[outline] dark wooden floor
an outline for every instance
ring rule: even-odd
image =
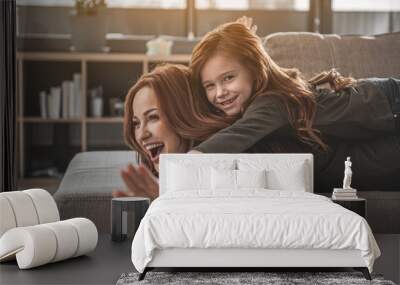
[[[28,270],[19,270],[17,266],[16,262],[11,262],[0,264],[0,285],[17,284],[115,284],[121,274],[125,272],[130,272],[134,271],[130,256],[131,240],[120,243],[116,243],[112,242],[109,235],[101,235],[96,250],[88,255]],[[383,274],[385,278],[393,281],[398,284],[400,281],[400,235],[375,235],[383,255],[375,262],[374,272]]]
[[[33,284],[115,284],[122,273],[135,271],[130,257],[131,241],[127,241],[120,243],[111,242],[111,235],[100,235],[98,244],[96,250],[86,256],[83,256],[26,270],[19,270],[15,261],[0,264],[0,285]]]
[[[395,284],[400,284],[400,234],[374,234],[381,251],[381,257],[376,260],[374,267],[374,272],[380,273],[384,275],[385,279],[392,280]]]

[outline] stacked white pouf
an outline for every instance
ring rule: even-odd
[[[83,255],[95,249],[98,239],[98,233],[96,227],[93,222],[85,218],[75,218],[63,221],[59,221],[60,217],[56,204],[53,198],[46,190],[40,189],[30,189],[22,191],[4,192],[0,193],[0,262],[16,259],[20,269],[26,269],[78,256]]]

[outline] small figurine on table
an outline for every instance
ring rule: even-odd
[[[347,157],[346,161],[344,162],[345,166],[344,176],[343,185],[343,189],[352,189],[351,185],[352,175],[352,168],[351,170],[352,162],[350,161],[350,157]]]
[[[345,166],[343,183],[343,187],[341,188],[334,188],[334,190],[332,195],[332,199],[335,200],[342,200],[357,199],[357,190],[351,187],[352,175],[352,162],[350,161],[350,157],[347,157],[346,161],[344,162]]]

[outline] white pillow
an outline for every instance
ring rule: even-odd
[[[211,173],[211,184],[212,184],[211,188],[214,190],[222,189],[229,190],[235,190],[236,188],[236,170],[224,169],[220,169],[212,168]]]
[[[197,189],[211,189],[210,181],[211,167],[201,166],[194,166],[188,167],[182,164],[170,163],[168,167],[168,174],[167,187],[168,191],[181,191]]]
[[[305,160],[279,159],[238,159],[238,168],[241,170],[257,170],[266,169],[267,183],[267,188],[273,190],[302,191],[306,192],[309,187],[310,181],[308,181],[309,173],[309,168],[307,163]]]
[[[267,186],[267,172],[264,168],[260,170],[236,170],[237,180],[236,178],[238,188],[266,188]]]
[[[242,188],[266,188],[266,173],[265,169],[259,170],[230,170],[218,169],[212,168],[211,172],[212,190],[228,190],[232,191],[234,190],[238,190]]]
[[[166,166],[167,171],[166,188],[167,191],[181,191],[190,190],[205,191],[211,191],[211,168],[231,170],[235,169],[236,161],[231,159],[209,160],[203,160],[199,159],[193,160],[186,158],[182,159],[169,160]]]
[[[276,169],[268,171],[267,177],[268,181],[268,188],[276,190],[299,191],[307,192],[307,181],[304,168],[304,163],[296,165],[298,166],[284,171],[280,171]]]

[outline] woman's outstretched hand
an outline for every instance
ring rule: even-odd
[[[257,29],[257,25],[253,25],[253,18],[245,16],[242,16],[235,21],[239,23],[240,23],[247,27],[253,34],[256,34]]]
[[[121,176],[126,186],[127,190],[114,190],[112,194],[114,198],[115,197],[127,197],[131,196],[146,197],[150,198],[151,201],[159,196],[159,187],[158,180],[146,167],[142,165],[136,166],[129,164],[126,168],[121,170]]]

